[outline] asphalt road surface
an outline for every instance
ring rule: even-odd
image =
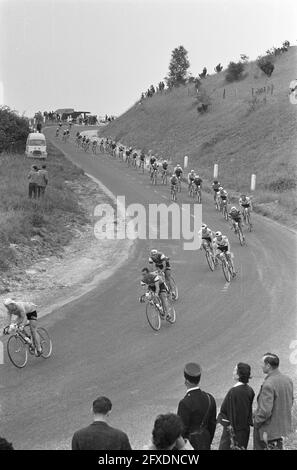
[[[242,248],[221,215],[216,214],[210,195],[203,205],[203,219],[213,230],[221,230],[229,236],[239,276],[227,286],[220,269],[212,273],[209,269],[202,251],[183,251],[183,240],[140,240],[136,242],[129,261],[90,293],[40,320],[40,324],[48,328],[53,339],[54,349],[52,357],[47,360],[32,358],[25,369],[17,370],[7,359],[1,367],[1,399],[0,434],[12,441],[17,449],[69,449],[73,432],[91,422],[90,404],[99,395],[107,395],[114,402],[110,423],[127,432],[134,448],[140,448],[150,440],[154,419],[159,412],[176,411],[178,402],[184,395],[183,366],[190,361],[198,361],[203,367],[201,387],[214,395],[218,405],[232,384],[232,370],[238,361],[251,363],[253,379],[250,383],[257,393],[263,378],[260,362],[261,355],[268,351],[277,353],[281,359],[281,370],[292,375],[297,372],[291,343],[297,339],[296,328],[296,238],[292,231],[264,218],[254,215],[255,232],[246,234],[248,245]],[[149,203],[169,202],[169,187],[151,187],[148,176],[144,175],[107,155],[92,155],[76,149],[73,143],[63,144],[60,139],[56,144],[69,154],[73,162],[101,181],[116,195],[125,195],[127,204],[140,203],[147,207]],[[141,268],[146,265],[149,251],[154,246],[170,256],[174,274],[180,290],[180,300],[176,303],[177,321],[175,325],[164,324],[158,333],[154,333],[146,321],[144,305],[137,302],[142,290],[139,285]],[[190,202],[184,188],[181,201]],[[53,128],[46,133],[55,141]]]

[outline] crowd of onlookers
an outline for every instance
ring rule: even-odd
[[[251,428],[253,428],[253,450],[283,450],[283,438],[289,435],[292,431],[292,410],[294,398],[293,383],[290,377],[281,373],[279,369],[279,359],[277,355],[268,352],[262,356],[262,369],[265,377],[257,397],[255,406],[253,407],[255,392],[249,384],[251,377],[251,366],[240,361],[233,370],[234,385],[230,388],[223,400],[218,411],[214,396],[200,388],[200,383],[202,372],[201,366],[197,363],[189,363],[185,365],[183,373],[186,390],[185,396],[179,401],[176,412],[171,412],[157,416],[155,420],[151,435],[151,441],[137,447],[138,450],[210,450],[217,426],[221,425],[223,429],[219,445],[219,450],[247,450],[249,441]],[[126,433],[109,425],[109,418],[112,408],[111,400],[103,395],[94,400],[92,408],[93,414],[92,424],[75,432],[72,438],[71,446],[73,450],[133,450],[130,441]],[[0,437],[0,450],[13,449],[12,445]]]

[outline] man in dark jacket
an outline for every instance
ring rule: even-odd
[[[112,427],[107,424],[107,419],[112,407],[111,401],[103,396],[96,399],[93,403],[93,414],[94,416],[93,423],[87,427],[80,430],[75,433],[72,439],[72,450],[131,450],[131,446],[128,437],[124,432]]]
[[[213,396],[201,390],[198,386],[201,378],[201,368],[199,364],[193,363],[187,363],[184,369],[184,375],[187,392],[186,396],[179,402],[177,414],[181,417],[184,427],[183,437],[188,439],[195,450],[209,450],[213,439],[216,427],[216,403]]]
[[[246,449],[248,445],[250,433],[250,428],[253,424],[252,417],[252,405],[255,394],[253,390],[248,384],[249,378],[250,380],[251,369],[249,365],[244,363],[238,363],[233,372],[233,377],[236,382],[234,386],[229,390],[223,401],[218,417],[218,421],[223,427],[223,431],[219,447],[219,450],[230,450],[231,442],[230,432],[233,432],[234,444],[242,448]]]

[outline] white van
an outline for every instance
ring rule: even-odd
[[[27,140],[26,145],[25,155],[30,158],[39,158],[46,159],[47,157],[46,140],[44,134],[40,133],[30,133],[28,136]]]

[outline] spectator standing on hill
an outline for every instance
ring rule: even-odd
[[[48,183],[48,172],[46,169],[46,165],[44,164],[41,169],[39,169],[40,182],[38,188],[38,197],[40,197],[40,195],[43,199],[45,193],[46,187]]]
[[[153,429],[152,434],[152,444],[148,446],[144,446],[143,450],[193,450],[193,448],[187,440],[182,437],[183,428],[183,424],[181,419],[178,415],[171,413],[167,413],[169,414],[160,415],[156,418]]]
[[[248,445],[250,433],[250,428],[253,424],[252,417],[252,405],[255,394],[253,390],[248,384],[250,378],[251,369],[249,365],[244,363],[238,363],[235,367],[233,373],[233,378],[236,382],[234,386],[229,390],[223,401],[218,417],[218,421],[223,427],[223,431],[219,447],[219,450],[230,450],[231,441],[230,436],[230,428],[233,430],[235,443],[238,446],[246,449]]]
[[[75,432],[72,439],[72,450],[131,450],[131,446],[127,435],[123,432],[110,426],[107,422],[112,406],[111,402],[107,397],[101,396],[96,399],[93,403],[93,423],[87,427]]]
[[[254,450],[262,450],[266,448],[281,450],[283,449],[283,437],[287,436],[292,430],[292,409],[294,397],[293,392],[293,382],[289,377],[281,373],[279,369],[279,359],[277,355],[271,353],[267,353],[263,356],[261,365],[263,372],[266,376],[260,390],[257,399],[257,408],[254,414]]]
[[[38,168],[36,165],[32,165],[31,168],[31,169],[28,175],[29,183],[29,197],[31,200],[32,196],[35,200],[38,195],[38,185],[40,182],[40,177],[38,173]]]
[[[187,363],[184,369],[184,373],[185,383],[187,390],[186,396],[179,402],[177,414],[181,417],[184,426],[183,437],[189,439],[190,442],[194,450],[209,450],[213,439],[216,427],[216,402],[212,395],[201,390],[199,387],[201,376],[201,368],[199,364],[193,363]]]

